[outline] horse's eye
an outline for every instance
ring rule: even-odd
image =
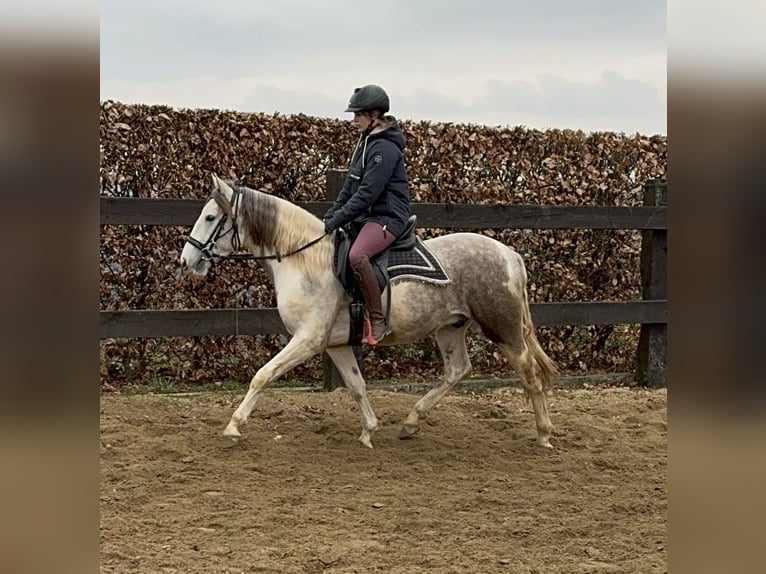
[[[215,216],[211,214],[207,215],[206,218],[205,218],[207,222],[211,222],[215,220]]]

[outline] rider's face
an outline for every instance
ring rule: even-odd
[[[357,128],[359,132],[363,132],[368,129],[373,120],[371,114],[367,111],[359,111],[354,113],[354,117],[352,121]]]

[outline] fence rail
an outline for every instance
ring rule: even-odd
[[[246,335],[287,334],[276,308],[252,309],[231,309],[177,310],[134,310],[101,312],[101,338],[135,338]],[[628,301],[615,302],[530,303],[530,308],[536,326],[637,324],[648,323],[659,324],[666,323],[666,301]]]
[[[474,229],[634,229],[643,231],[641,262],[642,284],[642,301],[572,302],[532,303],[530,307],[535,323],[540,326],[568,325],[641,324],[636,379],[648,386],[666,386],[666,339],[667,317],[666,285],[667,269],[667,183],[653,179],[644,185],[644,205],[639,207],[517,205],[473,205],[412,203],[412,212],[417,215],[419,227]],[[275,308],[262,309],[209,309],[100,311],[101,338],[130,338],[282,334],[287,333]],[[101,225],[192,226],[201,210],[205,200],[125,198],[100,197]],[[331,170],[327,173],[326,188],[328,201],[334,199],[341,188],[345,171]],[[329,205],[329,201],[295,202],[310,212],[322,216]],[[325,388],[339,385],[340,378],[326,357]]]
[[[504,229],[512,228],[527,229],[620,229],[659,230],[666,229],[666,207],[656,206],[624,207],[602,206],[480,205],[423,203],[412,203],[412,213],[418,216],[418,226],[430,228]],[[101,225],[191,226],[199,215],[205,200],[125,198],[101,197]],[[315,202],[294,202],[308,211],[321,217],[331,205],[328,201]]]

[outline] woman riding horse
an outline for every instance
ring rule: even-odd
[[[368,317],[365,321],[365,336],[368,343],[374,346],[389,332],[382,308],[380,288],[370,260],[390,246],[403,232],[410,214],[410,196],[403,151],[406,142],[394,116],[386,115],[390,107],[389,97],[383,88],[372,84],[355,89],[345,111],[354,113],[353,122],[361,134],[352,153],[350,168],[344,185],[336,201],[324,216],[325,232],[328,234],[353,221],[362,225],[349,253],[350,264],[365,301]]]

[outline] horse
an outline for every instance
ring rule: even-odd
[[[224,440],[234,445],[242,437],[240,427],[245,424],[261,394],[268,385],[294,367],[325,351],[337,368],[362,417],[363,430],[358,440],[372,449],[372,437],[380,424],[369,402],[364,380],[349,342],[351,297],[333,272],[334,234],[325,234],[323,222],[300,206],[271,194],[241,186],[212,174],[211,193],[185,241],[179,263],[185,275],[204,277],[215,261],[244,248],[266,269],[275,289],[279,315],[291,338],[285,346],[254,374],[244,397],[223,431]],[[389,332],[378,344],[386,346],[409,344],[433,335],[443,358],[444,377],[416,402],[401,426],[400,438],[411,438],[419,431],[421,420],[472,370],[465,342],[466,329],[475,322],[519,375],[526,397],[534,409],[538,445],[549,449],[553,430],[545,395],[559,373],[556,364],[543,350],[536,335],[528,303],[526,270],[521,256],[507,245],[478,233],[453,233],[421,241],[445,269],[450,281],[438,285],[411,278],[398,278],[383,294],[384,305],[389,302]]]

